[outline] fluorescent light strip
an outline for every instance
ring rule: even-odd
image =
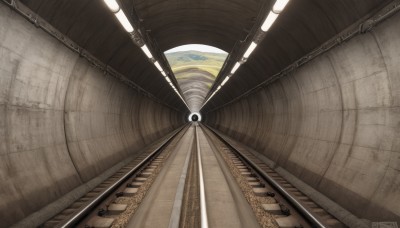
[[[117,0],[104,0],[104,1],[108,7],[113,13],[117,13],[120,9],[120,7],[116,1]]]
[[[224,86],[226,83],[230,78],[228,75],[221,84],[221,86]]]
[[[150,51],[147,46],[148,45],[143,45],[141,48],[142,50],[146,55],[149,59],[153,58],[153,57]]]
[[[261,25],[261,30],[265,32],[267,32],[275,21],[277,19],[278,15],[279,14],[273,13],[275,12],[270,11],[262,26]]]
[[[274,12],[279,14],[280,13],[283,11],[289,1],[290,0],[277,0],[274,5],[273,8],[273,10]]]
[[[249,47],[245,53],[243,57],[245,58],[249,58],[249,57],[253,51],[254,51],[257,46],[258,45],[254,42],[252,42]]]
[[[115,15],[121,24],[127,32],[132,33],[134,30],[128,19],[124,13],[123,10],[119,10]]]
[[[218,86],[217,90],[220,90],[221,88],[221,86]]]
[[[161,66],[158,62],[157,60],[155,63],[154,61],[154,64],[160,72],[163,72],[163,70]]]
[[[124,12],[120,8],[116,0],[104,0],[104,1],[108,7],[115,15],[121,24],[127,32],[131,33],[135,30],[134,29],[130,23]],[[188,108],[189,108],[185,101],[180,94],[166,74],[163,70],[160,64],[159,64],[157,60],[154,64],[161,73],[166,79],[169,83],[170,85],[175,91],[182,100],[187,107]],[[142,50],[149,59],[153,58],[152,54],[148,48],[146,44],[141,47]]]
[[[232,73],[233,75],[240,66],[240,64],[241,63],[237,62],[231,71],[231,75]]]

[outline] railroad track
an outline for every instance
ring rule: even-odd
[[[240,224],[233,227],[332,227],[336,228],[347,227],[285,180],[272,169],[252,154],[239,146],[225,139],[211,129],[195,123],[182,128],[160,144],[150,148],[116,173],[60,213],[44,223],[39,227],[97,227],[155,227],[154,223],[148,223],[148,219],[155,216],[159,218],[158,224],[171,228],[186,227],[197,228],[220,227],[217,220],[229,220],[236,219]],[[231,203],[223,206],[228,210],[215,210],[215,194],[225,197],[226,192],[230,192],[233,196],[220,200]],[[217,184],[225,185],[225,191],[221,191],[218,186],[209,183],[214,183],[219,173],[210,172],[217,167],[220,173]],[[230,207],[235,207],[237,216],[227,215]],[[247,220],[244,224],[240,222]]]
[[[126,204],[118,203],[119,198],[132,196],[138,192],[139,187],[149,182],[149,177],[153,175],[154,171],[160,168],[163,161],[168,155],[165,149],[168,145],[173,147],[185,133],[188,127],[186,126],[178,130],[168,138],[159,144],[146,149],[144,152],[122,168],[112,176],[108,178],[92,190],[77,200],[67,208],[41,225],[42,228],[59,227],[110,227],[114,222],[127,208]]]
[[[188,130],[193,130],[195,142],[197,141],[197,127],[187,125],[160,144],[148,149],[143,153],[106,180],[58,214],[39,226],[44,228],[53,227],[86,227],[84,228],[124,227],[129,226],[128,221],[134,215],[162,169],[165,163],[168,163],[176,154],[177,144],[181,143],[183,137],[187,134]],[[168,228],[178,228],[183,224],[188,227],[197,227],[208,228],[208,223],[206,217],[204,186],[201,182],[202,168],[198,143],[193,143],[193,151],[188,151],[182,171],[176,193],[173,211],[170,216]],[[175,152],[171,159],[168,157]],[[200,216],[200,211],[205,214]]]
[[[267,203],[261,203],[260,207],[265,211],[272,215],[276,221],[279,227],[323,227],[342,228],[347,226],[341,222],[292,185],[266,164],[250,152],[236,144],[231,143],[212,129],[203,126],[206,130],[208,134],[228,158],[227,161],[233,164],[234,168],[239,171],[241,176],[243,176],[249,186],[251,186],[252,192],[259,197],[268,197]]]

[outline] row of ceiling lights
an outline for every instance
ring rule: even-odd
[[[245,53],[243,55],[240,61],[236,62],[231,71],[217,88],[207,100],[203,103],[202,107],[204,107],[207,102],[223,87],[244,62],[247,60],[256,48],[258,44],[253,41],[252,41]],[[276,1],[272,9],[267,16],[263,23],[261,27],[262,32],[267,32],[278,17],[281,12],[283,11],[287,4],[288,4],[289,0],[276,0]]]
[[[116,0],[103,0],[111,11],[116,17],[126,31],[132,35],[133,35],[134,29],[130,22]],[[186,102],[181,95],[170,79],[167,74],[161,66],[159,62],[154,58],[151,52],[146,44],[142,44],[144,45],[140,47],[144,53],[148,58],[155,66],[158,69],[165,79],[173,89],[183,102],[186,106],[189,110],[189,108]]]

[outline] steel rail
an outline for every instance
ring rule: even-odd
[[[198,131],[198,125],[197,122],[195,126],[196,134],[197,152],[199,169],[199,173],[200,191],[200,199],[201,219],[201,228],[208,228],[208,219],[207,214],[205,197],[204,182],[202,165],[201,154],[200,146],[199,142]]]
[[[272,186],[287,200],[297,209],[299,213],[305,217],[313,226],[314,227],[326,228],[326,226],[316,217],[309,211],[296,199],[288,192],[278,183],[274,180],[264,171],[260,168],[245,155],[244,155],[218,133],[213,129],[207,126],[203,125],[204,126],[212,132],[224,143],[231,149],[235,152],[250,165],[253,169],[257,171],[259,175],[263,178]]]
[[[78,212],[74,214],[75,215],[64,222],[64,223],[57,226],[62,228],[73,227],[78,223],[86,216],[92,212],[92,210],[108,197],[128,179],[144,165],[147,163],[165,147],[177,134],[181,132],[186,125],[180,129],[175,133],[166,139],[165,141],[143,160],[122,177],[112,185],[105,190],[88,204]]]

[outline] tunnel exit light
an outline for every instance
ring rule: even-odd
[[[198,121],[199,123],[202,119],[202,117],[200,113],[198,112],[194,112],[190,114],[188,118],[189,121],[192,122]]]

